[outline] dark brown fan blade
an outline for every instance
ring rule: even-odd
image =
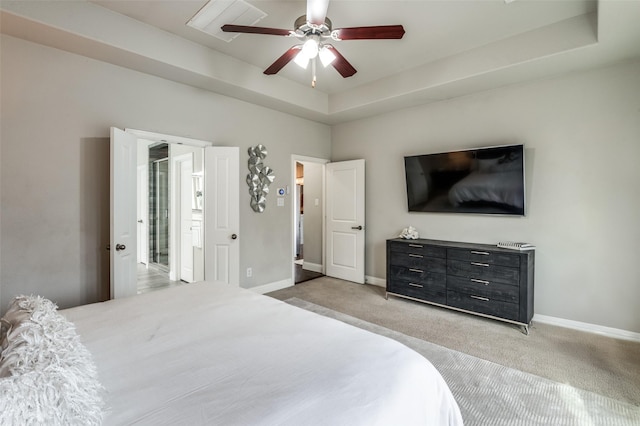
[[[331,45],[327,45],[328,48],[332,49],[332,50],[336,57],[334,61],[330,64],[345,78],[349,77],[355,74],[357,71],[339,52],[335,47]]]
[[[271,28],[262,27],[248,26],[225,24],[220,28],[225,32],[251,33],[256,34],[263,34],[284,36],[288,36],[292,33],[290,30]]]
[[[296,45],[288,50],[270,66],[262,73],[269,75],[272,75],[277,73],[295,57],[300,51],[302,45]]]
[[[405,31],[402,25],[390,25],[386,26],[380,26],[358,27],[336,29],[333,33],[341,40],[355,40],[378,39],[401,39],[405,33]]]

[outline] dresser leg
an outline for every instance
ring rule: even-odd
[[[525,335],[529,335],[529,328],[530,324],[527,324],[522,326],[523,332]]]
[[[388,294],[389,293],[385,292],[385,300],[388,300]]]

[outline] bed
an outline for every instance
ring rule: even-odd
[[[178,425],[462,425],[459,409],[449,389],[436,369],[420,355],[395,341],[289,305],[275,299],[221,283],[202,282],[120,299],[58,311],[73,323],[82,343],[91,354],[102,386],[105,409],[103,425]]]

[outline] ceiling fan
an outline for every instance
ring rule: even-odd
[[[294,22],[294,30],[227,24],[220,28],[225,32],[232,32],[256,34],[265,34],[298,38],[302,43],[294,45],[265,70],[263,74],[272,75],[277,73],[292,60],[306,70],[310,62],[312,66],[312,87],[316,86],[316,61],[318,57],[325,68],[330,64],[345,78],[354,75],[357,71],[338,51],[332,44],[327,43],[327,41],[387,39],[401,39],[405,32],[402,25],[369,26],[333,29],[331,20],[326,17],[329,0],[307,0],[307,8],[306,15],[301,16]]]

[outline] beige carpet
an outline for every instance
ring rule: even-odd
[[[355,326],[396,340],[420,353],[436,367],[446,381],[459,405],[465,425],[485,426],[515,425],[547,425],[568,426],[573,425],[634,426],[640,424],[640,407],[619,401],[526,373],[455,351],[376,325],[361,320],[297,298],[290,298],[285,301],[293,305]]]
[[[528,336],[524,335],[517,326],[402,299],[391,297],[386,301],[384,288],[368,285],[361,285],[331,278],[323,277],[268,294],[281,300],[295,297],[363,320],[426,341],[511,368],[532,374],[640,407],[640,343],[621,340],[544,324],[533,323]]]

